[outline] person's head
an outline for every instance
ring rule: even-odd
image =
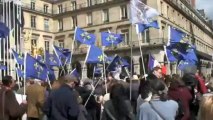
[[[164,79],[165,83],[167,86],[168,87],[169,87],[172,80],[171,76],[169,75],[165,75]]]
[[[54,80],[52,84],[52,89],[56,89],[60,88],[61,84],[59,81],[60,80]]]
[[[74,86],[75,88],[75,85],[78,81],[76,77],[72,75],[66,75],[62,77],[63,80],[65,84],[66,84],[73,88]]]
[[[150,82],[151,81],[142,79],[139,81],[141,81],[140,85],[140,89],[139,92],[140,90],[139,94],[142,96],[140,97],[146,101],[150,101],[152,95],[152,91],[151,87]]]
[[[151,92],[153,96],[159,96],[161,101],[167,100],[167,94],[168,90],[166,86],[163,82],[164,81],[153,79],[152,81],[151,79],[147,81],[151,82],[149,83],[151,88]]]
[[[158,78],[162,78],[162,69],[159,67],[155,67],[154,66],[153,71],[152,73]]]
[[[5,76],[2,78],[2,82],[3,86],[11,88],[13,88],[15,84],[15,80],[11,77],[13,76]]]
[[[128,114],[128,110],[129,111],[125,102],[125,89],[123,85],[121,84],[114,84],[111,89],[110,96],[110,100],[112,100],[112,103],[114,107],[116,112],[117,112],[118,116],[116,116],[117,119],[121,117],[124,117],[127,112]]]
[[[180,77],[180,76],[175,74],[175,76],[174,74],[171,80],[170,88],[176,88],[180,87],[185,86],[184,82],[183,81]]]
[[[111,72],[109,72],[107,78],[110,82],[112,79],[114,79],[113,73]]]
[[[204,96],[202,100],[200,105],[199,116],[198,115],[199,120],[210,120],[208,119],[212,118],[213,114],[213,96],[211,95],[209,96]]]

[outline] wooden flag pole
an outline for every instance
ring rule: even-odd
[[[138,32],[138,40],[139,44],[140,52],[142,63],[144,75],[145,77],[146,74],[144,62],[143,56],[143,52],[141,47],[142,47],[141,43],[142,37],[142,35]],[[138,30],[138,25],[136,25],[136,31],[138,31]],[[145,79],[146,81],[146,76]]]
[[[106,47],[102,46],[103,56],[102,54],[103,58],[103,70],[104,74],[103,72],[103,77],[105,80],[104,79],[105,83],[105,87],[106,93],[108,93],[107,82],[106,70],[105,63],[105,57],[104,52],[105,48]]]

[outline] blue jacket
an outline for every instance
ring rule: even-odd
[[[46,115],[47,115],[48,119],[53,120],[77,120],[77,117],[79,113],[79,106],[77,101],[77,97],[76,97],[72,88],[67,85],[66,85],[61,86],[58,90],[52,91],[52,92],[45,103],[44,106],[43,110]]]

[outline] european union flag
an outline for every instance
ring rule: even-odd
[[[69,74],[74,76],[78,79],[80,79],[80,77],[79,73],[78,73],[76,68]]]
[[[46,64],[48,64],[50,66],[60,66],[60,62],[56,55],[55,54],[51,54],[47,51],[45,51],[45,60]]]
[[[103,63],[104,57],[106,58],[107,57],[103,55],[103,51],[99,48],[93,45],[91,45],[87,54],[86,63]]]
[[[63,53],[65,57],[65,64],[71,64],[71,56],[72,58],[71,53],[70,51],[67,52],[65,52]]]
[[[58,57],[58,58],[65,57],[63,53],[64,52],[64,48],[56,47],[58,46],[53,46],[53,49],[55,53]]]
[[[141,33],[145,31],[147,29],[151,27],[158,29],[159,29],[159,26],[157,21],[151,21],[153,22],[146,24],[144,24],[140,23],[142,24],[137,24],[137,33]]]
[[[116,67],[121,64],[120,60],[120,56],[116,55],[109,65],[108,65],[106,69],[108,70],[106,71],[116,71]]]
[[[4,23],[0,22],[0,38],[5,38],[9,35],[10,31],[9,29]]]
[[[102,73],[102,69],[97,67],[98,66],[94,66],[94,74],[95,76],[103,74]]]
[[[44,61],[42,56],[41,55],[37,55],[36,59],[41,62],[44,63],[46,62]]]
[[[75,37],[74,35],[75,40],[76,40],[82,43],[83,44],[92,45],[96,44],[95,43],[96,38],[94,34],[91,34],[85,31],[80,28],[76,27],[75,32]]]
[[[110,33],[106,32],[102,32],[101,35],[102,42],[102,46],[114,46],[115,44],[115,46],[122,42],[123,40],[123,36],[122,38],[121,34]]]
[[[194,50],[195,49],[189,49],[184,53],[182,53],[183,57],[183,59],[189,61],[194,62],[198,62],[198,59]]]
[[[17,63],[21,65],[24,65],[24,54],[19,54],[14,50],[12,48],[12,53]]]
[[[4,62],[0,62],[0,70],[7,70],[7,67],[2,63]]]
[[[50,81],[56,80],[55,74],[53,69],[49,69],[49,73],[48,76]]]
[[[166,53],[167,57],[170,62],[176,62],[177,60],[177,59],[173,54],[172,48],[171,50],[170,47],[166,47]]]
[[[16,72],[19,77],[24,77],[24,71],[20,70],[22,69],[16,68]]]
[[[37,79],[42,80],[46,80],[47,78],[48,73],[48,69],[46,65],[40,62],[31,56],[32,55],[26,54],[25,59],[26,60],[25,63],[25,71],[26,77],[34,78]]]
[[[122,58],[120,58],[121,63],[122,67],[129,67],[130,65],[127,61],[126,59]]]
[[[181,60],[178,65],[178,69],[182,70],[183,72],[187,67],[196,66],[196,63],[191,61],[185,60]]]
[[[168,44],[169,45],[172,43],[186,43],[183,39],[185,36],[186,38],[186,33],[185,33],[182,31],[176,28],[172,27],[169,26],[170,31],[169,35],[169,39]]]

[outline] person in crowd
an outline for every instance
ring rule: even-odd
[[[26,92],[28,105],[27,114],[28,120],[38,120],[43,117],[43,115],[42,108],[45,101],[45,88],[41,86],[41,81],[38,81],[38,80],[33,83],[35,84],[30,85],[26,88]]]
[[[139,93],[138,89],[140,84],[138,83],[140,82],[138,77],[135,73],[135,75],[133,75],[132,82],[132,84],[130,84],[131,86],[128,91],[127,94],[129,93],[130,94],[129,92],[131,87],[131,101],[131,102],[134,113],[135,114],[136,114],[137,100],[139,94],[137,93]]]
[[[62,79],[64,82],[60,88],[54,91],[52,91],[44,105],[43,110],[43,111],[47,116],[48,119],[53,120],[76,120],[78,119],[79,109],[79,105],[75,94],[74,89],[76,82],[78,82],[77,78],[71,75],[64,75]]]
[[[0,91],[0,120],[16,120],[21,119],[22,115],[26,112],[27,107],[27,103],[28,102],[24,101],[19,105],[18,101],[16,99],[15,94],[12,89],[14,86],[14,81],[12,77],[10,76],[4,76],[2,80],[3,85],[1,90]]]
[[[88,112],[88,116],[87,119],[90,120],[97,120],[96,113],[98,112],[96,111],[97,105],[98,103],[96,102],[94,94],[92,94],[94,88],[91,83],[92,82],[88,81],[86,83],[85,81],[83,86],[86,90],[86,93],[83,99],[83,103],[86,108],[87,112]]]
[[[26,87],[30,85],[34,84],[34,80],[28,78],[26,81]],[[21,88],[17,90],[17,94],[25,95],[24,94],[24,89],[25,89],[23,85]]]
[[[167,87],[170,87],[171,81],[171,76],[169,75],[164,75],[165,77],[164,76],[164,81]]]
[[[190,111],[189,107],[190,103],[192,100],[192,96],[189,90],[185,85],[183,81],[182,82],[181,78],[176,75],[172,75],[176,77],[172,78],[168,93],[169,98],[174,100],[178,102],[179,103],[179,107],[178,116],[177,115],[176,119],[181,120],[190,120]]]
[[[120,84],[114,84],[111,89],[110,94],[110,100],[106,101],[106,103],[104,105],[104,109],[102,115],[102,120],[132,120],[136,119],[134,117],[133,111],[131,107],[131,104],[129,100],[125,99],[125,88]]]
[[[205,80],[203,76],[203,74],[198,71],[197,71],[195,75],[196,78],[198,82],[198,86],[197,87],[199,88],[197,88],[200,93],[203,94],[207,93],[208,90],[206,86],[205,85]]]
[[[146,83],[150,85],[147,85],[151,87],[151,91],[146,92],[148,93],[151,92],[152,96],[150,101],[148,102],[144,102],[140,107],[139,120],[175,120],[176,115],[178,110],[178,103],[172,100],[168,100],[167,97],[167,89],[163,81],[155,79],[149,80],[148,79]]]
[[[198,120],[208,120],[212,119],[213,113],[213,109],[212,111],[213,107],[213,95],[211,94],[207,94],[209,95],[204,95],[201,101],[200,106],[198,117]]]

